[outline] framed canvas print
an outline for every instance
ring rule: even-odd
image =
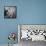
[[[36,45],[34,46],[39,45],[43,45],[43,43],[46,43],[46,25],[44,24],[38,25],[40,24],[22,24],[18,25],[18,39],[19,37],[20,46],[29,46],[34,45],[32,46]]]
[[[16,6],[4,6],[4,18],[12,18],[12,19],[16,18],[17,14],[17,10]]]
[[[20,30],[19,28],[20,34],[20,42],[21,40],[25,40],[38,41],[46,41],[46,25],[28,25],[24,24],[26,25],[19,25]]]

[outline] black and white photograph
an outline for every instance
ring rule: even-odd
[[[4,18],[16,18],[16,6],[4,6]]]

